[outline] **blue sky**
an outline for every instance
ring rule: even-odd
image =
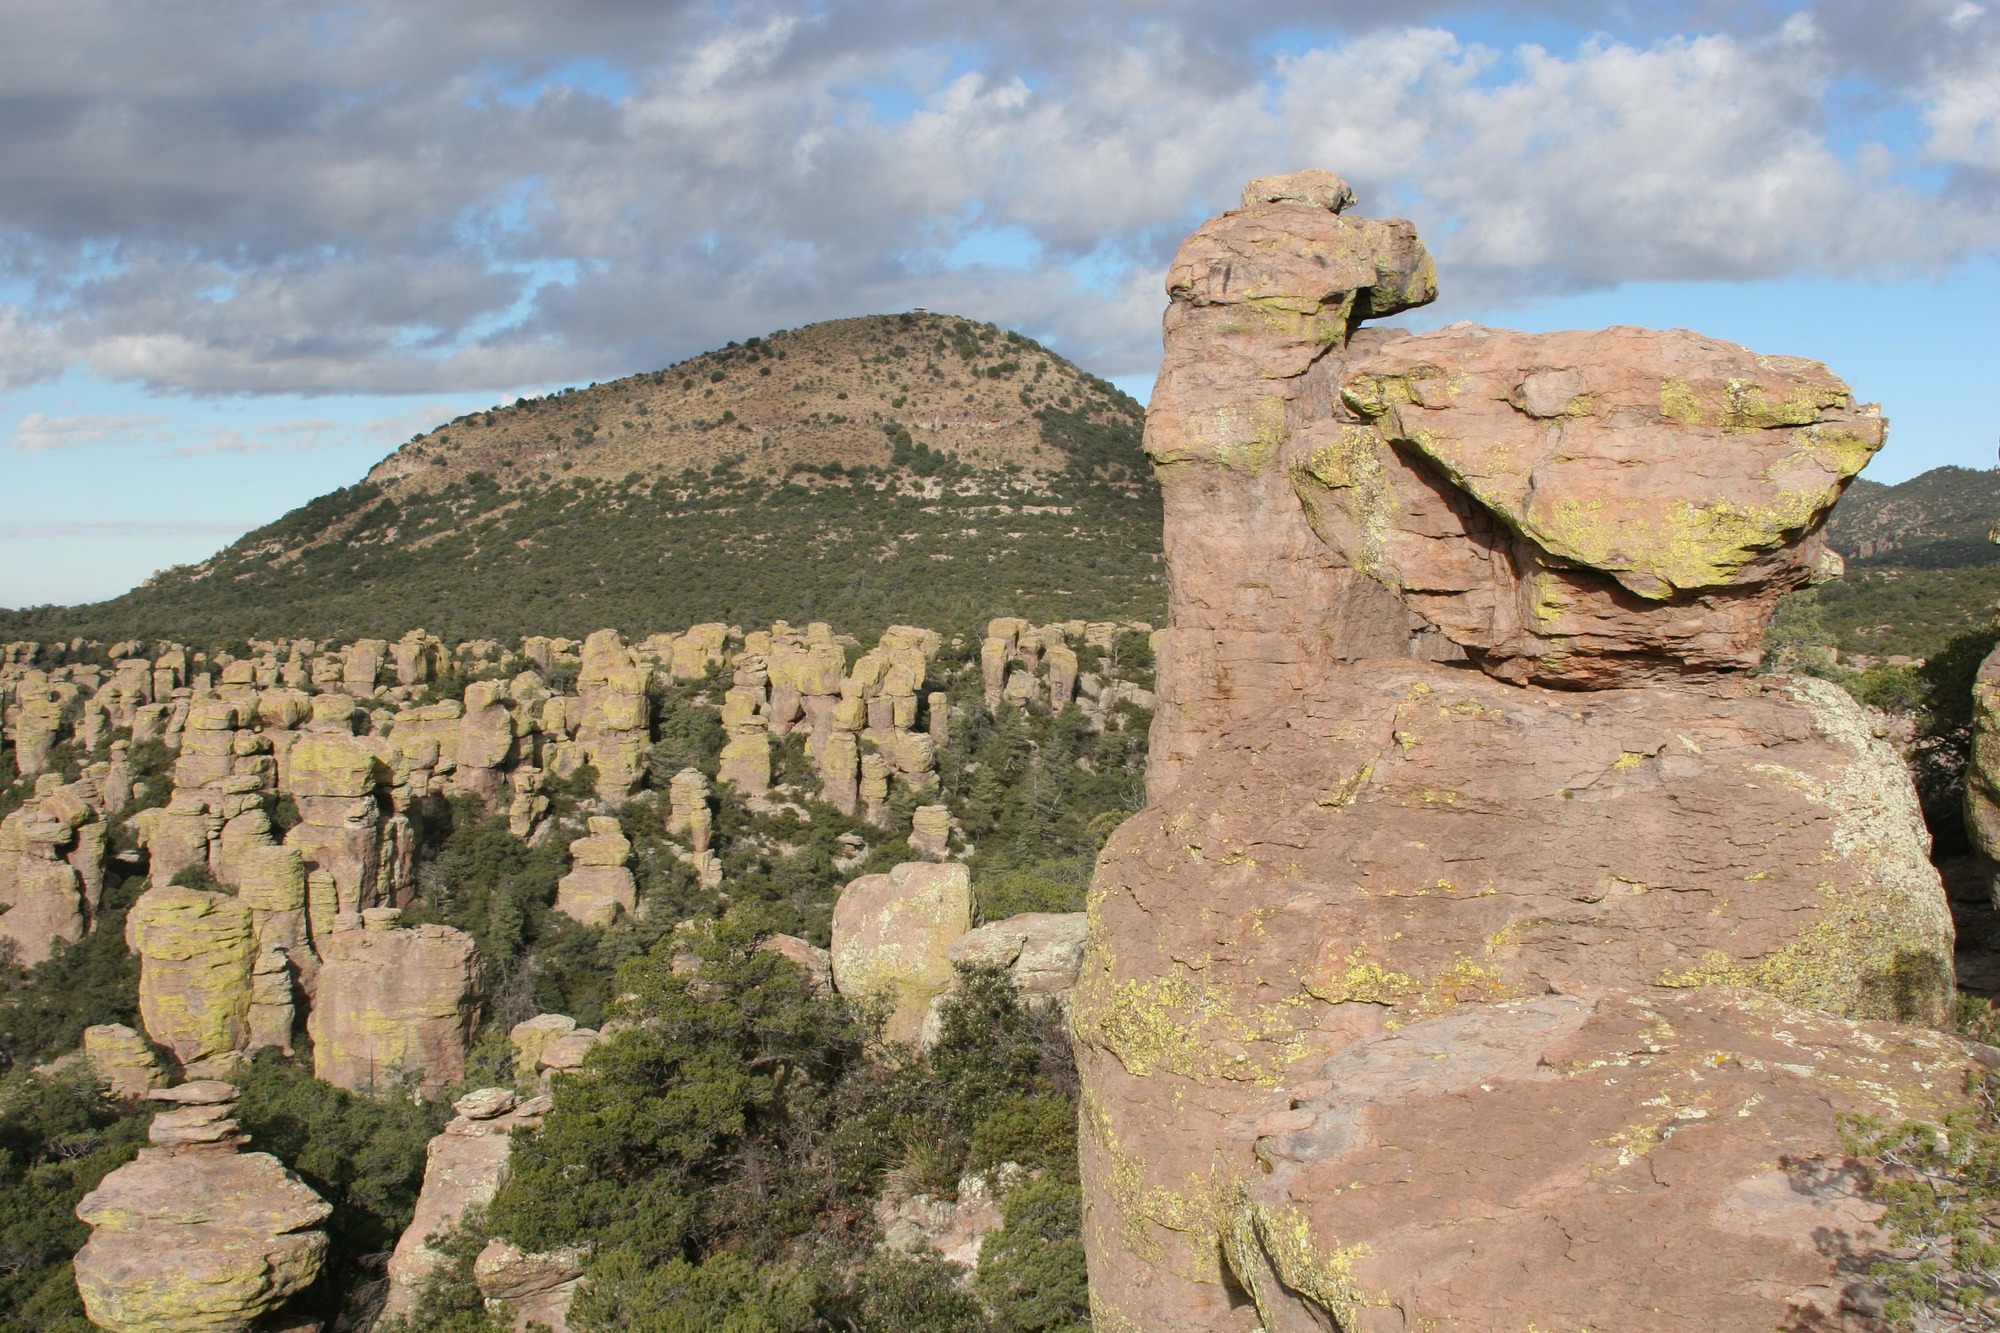
[[[1443,297],[1412,324],[1468,319],[1530,329],[1636,324],[1691,327],[1765,351],[1822,358],[1893,419],[1891,443],[1868,474],[1892,482],[1941,464],[1992,466],[2000,271],[2000,17],[1972,0],[1465,4],[1274,0],[1254,12],[1199,3],[666,3],[578,0],[557,10],[525,0],[131,7],[0,0],[10,40],[0,54],[0,606],[108,597],[345,483],[418,430],[474,407],[657,367],[730,340],[824,318],[925,305],[1020,327],[1143,398],[1157,360],[1160,277],[1178,239],[1258,173],[1326,165],[1355,181],[1365,214],[1411,216],[1439,259]]]

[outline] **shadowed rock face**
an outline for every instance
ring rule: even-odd
[[[1855,1021],[1942,1022],[1951,996],[1952,927],[1907,772],[1844,693],[1820,682],[1746,677],[1775,598],[1826,569],[1819,524],[1884,430],[1824,368],[1673,331],[1521,335],[1459,325],[1418,336],[1353,330],[1358,319],[1429,299],[1428,263],[1408,226],[1336,217],[1348,194],[1323,174],[1253,183],[1244,207],[1200,228],[1170,274],[1165,360],[1146,435],[1165,490],[1173,620],[1162,643],[1148,807],[1113,835],[1095,876],[1073,1020],[1084,1078],[1085,1231],[1097,1328],[1132,1330],[1715,1329],[1872,1326],[1841,1299],[1884,1243],[1848,1175],[1835,1112],[1937,1115],[1957,1099],[1970,1056],[1953,1038]]]

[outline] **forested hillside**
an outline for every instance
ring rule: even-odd
[[[581,635],[606,624],[639,634],[667,624],[830,620],[867,635],[898,619],[965,626],[996,616],[1163,619],[1159,494],[1140,450],[1142,411],[1131,399],[1018,334],[943,316],[914,314],[839,321],[753,340],[662,371],[465,416],[416,438],[355,485],[314,500],[199,564],[164,571],[131,593],[95,605],[0,612],[0,639],[165,638],[212,645],[262,636],[392,637],[417,624],[449,638]]]

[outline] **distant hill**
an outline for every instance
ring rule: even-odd
[[[605,625],[642,633],[703,621],[827,620],[864,635],[894,621],[960,626],[994,615],[1163,619],[1160,496],[1140,448],[1143,411],[1132,399],[1026,337],[965,319],[920,312],[833,321],[747,340],[658,371],[465,415],[411,440],[353,485],[308,503],[198,564],[168,569],[124,596],[85,606],[0,611],[0,639],[171,638],[202,644],[281,636],[395,636],[417,624],[448,638],[579,635]]]
[[[1856,481],[1841,501],[1827,527],[1831,543],[1848,561],[1913,568],[1952,568],[2000,563],[2000,549],[1990,536],[2000,516],[2000,469],[1978,470],[1949,466],[1932,470],[1892,487],[1864,479]]]
[[[1941,466],[1893,487],[1859,479],[1841,500],[1827,526],[1830,542],[1848,562],[1847,575],[1817,591],[1827,624],[1844,655],[1930,657],[1958,635],[1989,630],[2000,607],[2000,549],[1989,537],[2000,516],[2000,471]]]

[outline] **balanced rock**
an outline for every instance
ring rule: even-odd
[[[569,848],[573,869],[558,882],[557,910],[585,925],[602,926],[611,924],[620,914],[631,915],[637,908],[636,880],[628,866],[632,843],[621,832],[618,819],[593,815],[588,821],[589,835],[572,841]]]
[[[885,874],[864,876],[845,886],[837,900],[832,919],[831,965],[835,987],[844,996],[884,1004],[888,1011],[885,1034],[890,1041],[915,1042],[921,1039],[925,1015],[933,999],[948,987],[954,975],[948,955],[950,946],[971,928],[972,899],[969,870],[961,863],[906,863]]]
[[[94,1230],[75,1258],[76,1283],[90,1321],[111,1333],[243,1333],[314,1282],[322,1267],[329,1242],[320,1227],[331,1207],[268,1153],[238,1153],[241,1136],[233,1132],[234,1089],[227,1089],[228,1100],[201,1099],[155,1117],[152,1146],[109,1175],[77,1205],[76,1215]]]
[[[476,982],[477,956],[471,935],[436,923],[400,929],[385,921],[389,928],[336,930],[322,945],[323,958],[308,1026],[313,1039],[315,1075],[331,1084],[356,1091],[390,1090],[409,1082],[423,1097],[434,1097],[461,1077],[478,1013]]]
[[[1952,1006],[1952,927],[1907,769],[1846,693],[1823,681],[1746,677],[1776,597],[1823,574],[1825,513],[1883,438],[1881,418],[1816,363],[1762,356],[1680,331],[1514,335],[1459,325],[1417,336],[1355,332],[1357,322],[1430,299],[1429,261],[1407,224],[1338,217],[1339,189],[1255,184],[1246,207],[1202,226],[1176,259],[1146,443],[1165,490],[1171,624],[1161,644],[1147,808],[1117,829],[1099,860],[1072,1019],[1084,1089],[1082,1156],[1093,1315],[1102,1327],[1192,1330],[1605,1328],[1660,1330],[1870,1326],[1842,1309],[1845,1288],[1889,1247],[1847,1166],[1839,1113],[1941,1116],[1959,1105],[1972,1052],[1933,1031]]]

